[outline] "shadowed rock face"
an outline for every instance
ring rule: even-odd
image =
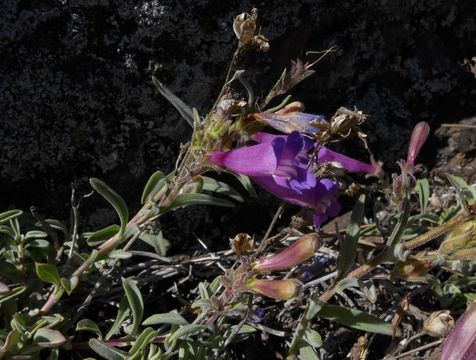
[[[308,111],[331,115],[339,106],[357,107],[370,116],[366,124],[371,147],[378,157],[392,166],[397,158],[404,156],[405,146],[414,123],[425,120],[434,128],[442,122],[450,122],[474,115],[476,111],[474,77],[463,65],[464,60],[476,55],[472,46],[476,29],[474,1],[365,1],[281,1],[267,2],[202,0],[198,1],[142,1],[74,0],[61,2],[50,0],[6,0],[0,10],[0,110],[1,114],[0,129],[0,208],[38,206],[43,212],[65,219],[71,182],[77,181],[81,191],[89,191],[85,180],[93,176],[102,178],[126,198],[132,209],[137,208],[137,200],[149,175],[157,169],[170,170],[181,141],[185,141],[191,131],[171,106],[156,93],[149,80],[154,73],[184,100],[205,114],[218,92],[235,45],[231,24],[234,16],[257,5],[260,11],[259,21],[263,32],[271,41],[271,51],[258,59],[252,58],[241,65],[249,70],[250,80],[257,87],[257,94],[263,94],[293,58],[304,58],[307,50],[322,50],[336,45],[339,49],[316,67],[317,73],[295,91],[296,98],[305,102]],[[184,215],[175,215],[170,224],[184,221],[180,228],[189,234],[193,231],[205,238],[216,239],[224,234],[233,235],[237,228],[216,229],[215,220],[218,213],[227,212],[220,224],[239,214],[239,210],[188,210]],[[83,211],[100,208],[87,219],[90,226],[103,225],[114,217],[113,213],[88,199]],[[262,229],[263,218],[247,225],[250,232]],[[422,156],[422,162],[434,160],[434,154],[429,153]],[[269,214],[267,209],[260,208],[257,213]]]

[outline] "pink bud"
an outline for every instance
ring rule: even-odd
[[[315,252],[320,245],[320,240],[318,235],[314,233],[305,235],[280,252],[269,257],[258,260],[253,263],[253,270],[256,272],[263,273],[287,269],[299,264],[307,260],[314,255]]]
[[[463,360],[476,359],[476,301],[473,301],[469,306],[465,313],[459,318],[453,330],[444,343],[441,355],[441,359],[448,360]]]
[[[427,139],[429,134],[430,130],[428,123],[424,122],[420,122],[414,127],[411,138],[410,143],[408,147],[407,160],[407,165],[413,165],[423,145]]]
[[[278,300],[288,300],[292,298],[300,295],[302,290],[302,283],[296,279],[274,280],[251,279],[243,286],[242,291],[248,291],[259,294]]]

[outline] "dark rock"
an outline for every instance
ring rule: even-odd
[[[271,51],[255,63],[249,63],[251,81],[261,95],[276,80],[284,67],[297,57],[305,59],[307,50],[322,50],[336,45],[339,49],[316,66],[317,74],[296,89],[296,98],[304,101],[309,112],[331,114],[340,106],[357,107],[370,116],[366,126],[371,147],[379,158],[391,166],[405,153],[405,146],[414,123],[425,120],[434,128],[441,123],[472,116],[476,113],[475,78],[462,64],[474,54],[475,2],[470,0],[448,1],[295,1],[264,2],[203,0],[195,1],[30,0],[5,0],[0,10],[0,110],[3,118],[0,124],[0,189],[0,208],[38,206],[46,214],[65,219],[70,194],[70,182],[76,181],[84,194],[89,190],[86,179],[94,176],[104,180],[125,197],[132,209],[136,209],[143,185],[154,170],[170,171],[180,143],[186,141],[191,131],[171,106],[150,85],[150,74],[155,74],[183,99],[204,113],[209,109],[220,88],[235,45],[231,24],[236,15],[257,6],[260,11],[259,23],[263,32],[271,41]],[[214,228],[224,226],[211,218],[214,211],[195,210],[192,217],[180,215],[173,221],[190,223],[184,229],[201,234],[203,225]],[[90,225],[101,225],[114,216],[101,202],[84,202],[83,215],[96,211],[90,218]],[[216,239],[244,230],[231,225],[206,235]],[[426,152],[420,161],[433,162],[437,153]]]

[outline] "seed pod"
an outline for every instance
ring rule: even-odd
[[[425,319],[423,325],[425,330],[430,336],[437,337],[445,337],[454,326],[454,319],[449,314],[449,310],[441,310],[432,313]]]
[[[238,38],[241,47],[242,46],[248,44],[252,39],[255,33],[256,29],[256,19],[250,15],[246,13],[242,13],[235,18],[233,25],[233,29],[237,38]]]
[[[302,263],[312,257],[317,249],[320,247],[320,237],[315,233],[305,235],[280,252],[272,256],[255,261],[252,266],[254,271],[259,273],[263,273],[287,269]]]
[[[300,295],[302,291],[302,283],[295,279],[273,280],[251,279],[242,287],[242,291],[247,291],[255,293],[278,300],[282,300],[285,301]]]
[[[251,254],[254,250],[254,239],[249,235],[245,233],[238,233],[234,238],[230,238],[230,246],[233,251],[237,254],[242,255]]]

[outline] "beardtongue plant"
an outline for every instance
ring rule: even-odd
[[[132,218],[122,197],[99,179],[90,179],[92,188],[111,204],[117,212],[120,225],[114,224],[91,233],[81,231],[79,202],[73,191],[71,223],[67,224],[32,213],[37,222],[35,230],[25,232],[20,224],[21,211],[11,210],[0,214],[0,358],[27,359],[84,357],[93,354],[108,359],[178,359],[238,358],[246,353],[231,347],[235,342],[258,339],[251,334],[258,330],[275,338],[267,346],[278,348],[290,358],[317,359],[319,351],[325,351],[318,330],[329,339],[335,325],[326,328],[320,320],[325,319],[362,332],[371,340],[374,333],[386,335],[387,348],[401,334],[398,324],[415,306],[402,306],[401,313],[395,309],[402,298],[424,297],[431,286],[431,304],[440,303],[446,316],[451,306],[460,308],[474,279],[465,264],[475,258],[475,205],[460,213],[457,206],[448,206],[439,214],[427,213],[429,183],[416,180],[416,157],[428,135],[428,125],[420,122],[413,133],[406,163],[401,163],[401,175],[395,178],[392,201],[382,195],[392,193],[388,186],[370,195],[375,202],[373,210],[382,210],[372,219],[363,194],[357,199],[348,227],[331,234],[322,232],[322,223],[342,210],[336,198],[345,187],[346,173],[381,174],[380,168],[371,157],[371,165],[328,149],[332,143],[351,137],[359,138],[367,149],[366,135],[360,128],[366,117],[361,111],[339,108],[328,122],[324,116],[305,112],[303,103],[278,98],[315,72],[312,68],[329,50],[313,63],[294,61],[264,98],[256,98],[243,70],[239,69],[240,59],[250,51],[264,52],[270,48],[267,40],[257,29],[257,11],[237,16],[233,26],[238,42],[223,88],[208,114],[203,116],[183,102],[154,77],[153,82],[161,94],[174,106],[193,129],[191,140],[181,146],[176,165],[168,175],[158,171],[151,176],[143,192],[140,209]],[[253,193],[250,179],[279,198],[313,213],[313,225],[287,228],[284,216],[277,227],[279,210],[256,248],[254,237],[240,233],[231,242],[232,250],[202,255],[185,248],[186,255],[169,256],[162,230],[162,218],[172,211],[196,204],[231,207],[243,201],[243,195],[224,182],[215,180],[206,173],[226,170],[237,177],[249,192]],[[473,311],[472,305],[447,341],[444,350],[445,357],[451,346],[457,346],[471,356]],[[318,269],[319,278],[305,283],[315,275],[301,276],[317,253],[322,262]],[[439,246],[413,254],[413,249],[447,233],[448,237]],[[419,206],[411,203],[413,190],[419,191],[421,215],[412,210]],[[337,294],[354,308],[327,303]],[[439,269],[449,280],[443,281],[427,272],[444,263]],[[405,323],[408,337],[420,318]],[[352,358],[365,358],[370,342],[363,351]],[[377,268],[382,282],[368,273]],[[426,288],[414,285],[412,281],[424,281]],[[472,188],[465,184],[466,196],[472,195]],[[235,85],[239,83],[244,87],[245,95]]]

